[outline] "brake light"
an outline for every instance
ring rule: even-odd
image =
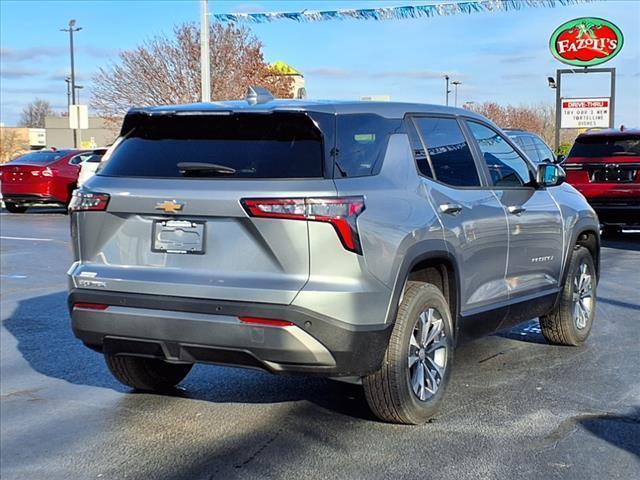
[[[315,221],[329,223],[333,226],[344,248],[361,255],[362,251],[357,228],[356,219],[365,208],[364,198],[360,196],[351,196],[349,197],[294,198],[262,199],[242,199],[241,203],[248,214],[252,217]]]
[[[73,306],[74,309],[80,309],[99,310],[106,310],[109,306],[104,304],[90,303],[75,303]]]
[[[291,322],[282,320],[270,319],[259,317],[247,317],[243,316],[239,318],[240,322],[247,324],[259,325],[270,326],[276,326],[281,327],[291,326],[295,325]]]
[[[106,210],[110,197],[108,194],[85,192],[77,190],[73,193],[72,199],[69,204],[69,212],[88,211],[102,211]]]

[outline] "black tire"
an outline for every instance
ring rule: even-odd
[[[602,236],[605,237],[609,238],[610,237],[614,237],[618,236],[622,234],[622,227],[617,225],[603,225],[602,228]]]
[[[192,364],[174,364],[166,362],[162,360],[130,356],[120,356],[105,354],[105,360],[109,369],[115,378],[122,383],[137,390],[146,391],[162,392],[170,390],[183,380],[192,368]]]
[[[384,421],[405,424],[423,424],[435,415],[439,408],[450,376],[453,357],[453,326],[449,306],[441,291],[433,285],[417,282],[408,282],[398,312],[387,350],[381,367],[378,371],[363,378],[363,384],[366,400],[374,415]],[[409,351],[417,352],[416,347],[409,345],[420,320],[420,315],[431,309],[436,310],[441,318],[437,321],[442,330],[437,337],[447,347],[441,356],[443,373],[440,377],[435,392],[425,399],[420,399],[412,386],[412,372],[421,365],[428,365],[425,358],[419,357],[412,370],[409,365]]]
[[[26,206],[20,205],[10,202],[5,202],[5,207],[8,212],[13,213],[25,213],[28,207]]]
[[[552,312],[540,318],[540,325],[543,336],[549,343],[558,345],[577,346],[582,345],[586,340],[591,330],[596,310],[596,273],[593,259],[588,249],[581,246],[576,246],[573,251],[569,262],[567,274],[557,304]],[[583,317],[584,326],[576,317],[574,309],[577,308],[574,299],[574,293],[580,295],[579,290],[576,285],[576,277],[583,265],[585,264],[591,279],[592,290],[589,314]]]

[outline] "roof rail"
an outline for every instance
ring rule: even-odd
[[[267,103],[275,99],[272,94],[267,88],[256,86],[249,86],[246,93],[245,100],[251,105]]]

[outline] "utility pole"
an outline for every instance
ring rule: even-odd
[[[74,54],[73,33],[82,30],[82,27],[75,27],[76,21],[75,19],[70,19],[68,26],[69,28],[59,30],[69,33],[70,43],[70,61],[71,73],[70,77],[71,85],[71,104],[73,107],[76,103],[75,69],[74,66]],[[77,148],[77,131],[75,128],[73,131],[73,138],[74,148]]]
[[[201,102],[211,102],[211,86],[210,63],[209,25],[208,0],[200,0],[200,50],[201,72]]]
[[[444,78],[446,82],[445,94],[446,98],[446,106],[450,105],[449,104],[449,95],[451,92],[449,88],[449,82],[450,78],[449,75],[444,75]]]
[[[458,86],[462,84],[462,83],[463,82],[455,80],[457,81],[453,81],[452,83],[454,86],[455,93],[454,94],[454,106],[457,107],[458,99]]]

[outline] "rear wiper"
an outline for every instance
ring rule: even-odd
[[[177,165],[180,173],[185,176],[231,175],[235,174],[236,170],[230,167],[217,164],[197,162],[179,162]]]

